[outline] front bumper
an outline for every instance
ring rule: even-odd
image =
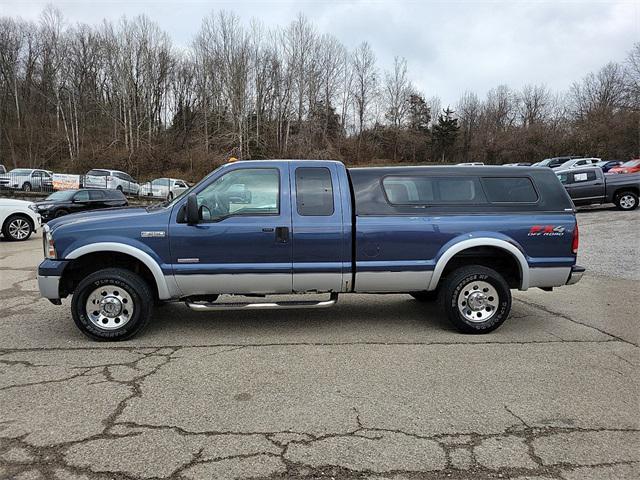
[[[585,271],[585,268],[580,266],[575,265],[571,268],[571,272],[568,279],[566,283],[568,285],[572,285],[579,282],[581,279]]]
[[[60,300],[60,293],[59,289],[61,276],[50,276],[38,275],[37,279],[38,281],[38,286],[41,296],[50,300]]]
[[[61,290],[61,280],[64,270],[69,261],[46,259],[39,265],[37,278],[39,291],[42,297],[49,299],[52,303],[59,304],[61,298],[66,297],[67,293]]]

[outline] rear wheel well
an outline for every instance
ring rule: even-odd
[[[499,247],[487,246],[478,246],[463,250],[452,257],[447,263],[439,280],[440,285],[444,278],[458,268],[473,265],[481,265],[496,271],[503,277],[511,289],[516,289],[521,287],[522,283],[522,274],[520,265],[517,259],[509,252]]]
[[[626,187],[621,187],[617,188],[614,192],[613,197],[614,200],[620,195],[627,192],[634,193],[637,197],[639,194],[639,189],[635,187],[631,186],[624,186]]]
[[[149,286],[154,294],[154,299],[158,301],[158,291],[156,282],[152,273],[144,263],[131,255],[119,252],[104,251],[89,253],[84,255],[71,261],[64,270],[61,280],[61,293],[65,296],[72,293],[80,282],[89,275],[97,271],[107,268],[122,268],[133,272],[139,275]]]

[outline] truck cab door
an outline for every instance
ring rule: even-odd
[[[201,219],[197,225],[186,224],[185,206],[187,198],[180,198],[173,209],[169,226],[171,267],[178,287],[183,296],[231,293],[240,294],[273,294],[292,293],[292,255],[289,174],[287,165],[246,166],[239,163],[227,167],[194,190],[198,203]]]
[[[344,211],[343,196],[349,200],[349,191],[340,191],[345,186],[341,185],[336,163],[315,161],[290,164],[293,233],[293,292],[340,292],[348,290],[351,279],[351,269],[350,258],[351,252],[350,221],[343,218],[344,214],[351,215]]]
[[[605,189],[603,177],[598,175],[595,170],[590,169],[583,171],[575,171],[571,173],[572,181],[566,187],[575,204],[588,204],[603,202]]]

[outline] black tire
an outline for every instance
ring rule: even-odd
[[[174,193],[170,192],[169,193],[167,196],[167,201],[172,201],[173,199],[173,194]]]
[[[55,212],[54,218],[58,218],[66,215],[70,213],[67,210],[61,209]]]
[[[437,300],[439,295],[438,294],[438,290],[434,290],[432,291],[428,291],[410,292],[409,294],[415,299],[420,302],[433,302]]]
[[[502,276],[497,272],[489,268],[478,265],[458,268],[446,276],[440,290],[440,297],[441,303],[450,321],[456,329],[463,333],[480,334],[488,333],[499,327],[507,318],[511,309],[511,293],[508,285]],[[476,301],[474,307],[470,307],[463,312],[463,307],[459,305],[459,301],[466,304],[465,299],[472,298],[466,294],[473,295],[484,294],[479,287],[487,286],[485,292],[489,292],[485,298],[486,307],[481,307],[483,299]],[[488,314],[487,320],[475,319],[476,315],[480,317]],[[471,309],[479,307],[479,311]],[[473,321],[466,317],[474,317]]]
[[[9,216],[5,221],[2,227],[2,232],[6,240],[11,241],[25,241],[29,239],[34,230],[34,226],[32,221],[28,216],[20,214],[15,214]]]
[[[123,192],[123,187],[120,185],[119,185],[115,188],[121,192]]]
[[[145,327],[151,317],[154,297],[150,287],[140,276],[128,270],[117,268],[107,268],[93,273],[82,280],[76,288],[73,296],[71,308],[74,321],[77,327],[89,338],[99,341],[119,341],[131,338]],[[113,294],[117,293],[121,296],[129,296],[133,305],[133,312],[130,317],[122,327],[106,329],[100,328],[91,319],[90,314],[86,309],[86,304],[91,294],[102,287],[115,286]],[[116,289],[122,289],[125,293],[120,292]]]
[[[617,194],[615,198],[615,203],[618,209],[626,211],[630,211],[638,208],[638,196],[635,192],[631,191],[624,191]]]
[[[32,185],[28,182],[24,182],[22,186],[22,190],[26,192],[31,192],[32,190]]]

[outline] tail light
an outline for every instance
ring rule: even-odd
[[[572,245],[572,250],[573,254],[577,254],[578,253],[579,243],[579,230],[578,225],[576,220],[576,224],[573,232]]]

